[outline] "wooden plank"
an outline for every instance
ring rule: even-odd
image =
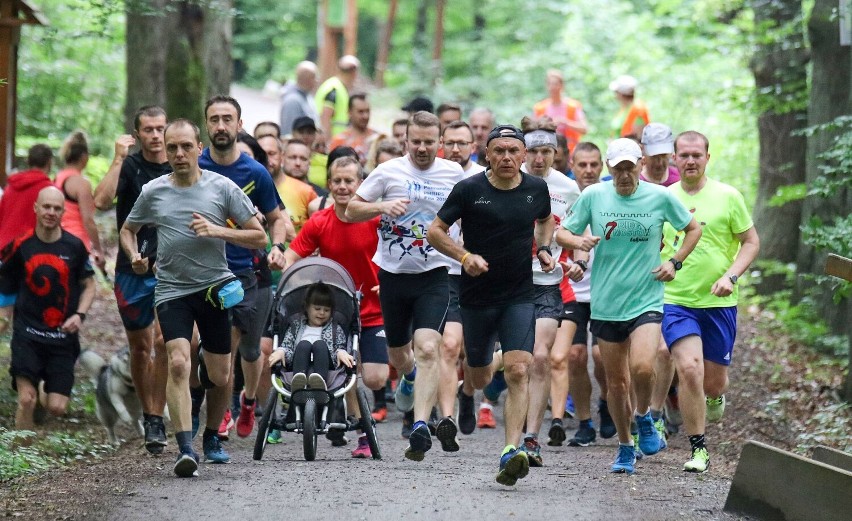
[[[725,505],[724,510],[756,517],[760,519],[784,519],[788,521],[809,521],[815,519],[823,521],[849,521],[852,508],[852,472],[847,471],[754,441],[748,441],[743,448]]]
[[[852,281],[852,259],[846,258],[836,254],[829,254],[826,260],[824,271],[826,274],[845,279],[848,281]]]

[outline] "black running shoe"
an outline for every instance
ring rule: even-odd
[[[436,429],[436,436],[440,442],[442,447],[442,450],[446,452],[455,452],[459,450],[459,446],[457,436],[458,432],[458,428],[455,421],[452,417],[448,416],[441,419],[438,423]]]
[[[576,447],[586,447],[593,443],[596,439],[596,433],[593,426],[585,426],[581,425],[574,436],[569,442],[569,446]]]
[[[405,457],[413,461],[422,461],[424,458],[427,451],[431,449],[432,444],[430,431],[426,425],[420,423],[418,427],[412,430],[409,439],[409,446],[405,452]]]
[[[561,446],[567,437],[564,429],[562,419],[558,418],[552,418],[551,426],[548,433],[549,439],[547,443],[550,446]]]
[[[476,427],[475,405],[473,396],[468,396],[460,389],[458,394],[459,406],[459,413],[458,420],[459,428],[462,434],[468,435],[473,433]]]
[[[161,454],[167,445],[167,440],[164,423],[162,417],[151,417],[146,421],[145,440],[145,446],[147,451],[152,454]]]

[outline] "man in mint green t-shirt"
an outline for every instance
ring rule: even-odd
[[[683,469],[692,472],[704,472],[710,464],[704,438],[705,421],[717,421],[721,418],[725,404],[724,392],[728,384],[727,369],[730,363],[736,331],[737,280],[756,257],[759,249],[759,239],[742,195],[733,187],[706,177],[705,170],[710,156],[708,139],[698,132],[688,131],[678,136],[675,143],[675,161],[681,173],[681,181],[671,186],[669,191],[687,207],[702,226],[703,235],[677,279],[666,286],[664,316],[662,331],[674,359],[680,381],[679,400],[685,427],[691,446],[691,457]],[[684,239],[682,234],[668,227],[664,231],[663,258],[675,251]]]
[[[653,424],[649,409],[651,392],[655,377],[654,366],[663,308],[663,283],[672,280],[700,238],[701,228],[684,206],[665,188],[638,180],[643,165],[642,152],[636,141],[622,138],[610,142],[605,159],[613,181],[588,187],[576,202],[557,235],[557,241],[561,246],[588,251],[595,247],[595,268],[592,274],[591,329],[599,341],[607,379],[609,410],[615,422],[620,446],[611,471],[633,473],[636,455],[630,429],[631,413],[635,413],[635,418],[639,432],[639,450],[648,455],[654,454],[661,449],[661,438]],[[679,249],[670,260],[660,264],[659,252],[663,226],[666,222],[685,233]],[[633,411],[630,402],[630,382],[636,391],[637,402]],[[592,236],[580,236],[591,225]]]

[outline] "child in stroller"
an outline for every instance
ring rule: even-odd
[[[330,369],[337,369],[343,365],[350,368],[354,365],[354,358],[347,350],[347,338],[342,327],[331,320],[334,314],[334,298],[329,287],[320,281],[311,285],[306,291],[304,314],[298,314],[291,320],[280,345],[276,347],[269,359],[270,366],[283,361],[285,370],[294,372],[291,384],[291,391],[297,391],[305,388],[327,390],[327,380]]]

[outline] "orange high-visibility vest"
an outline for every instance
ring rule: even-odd
[[[578,110],[582,109],[582,105],[578,100],[566,97],[561,100],[566,107],[565,114],[565,118],[572,121],[577,120],[576,115]],[[562,133],[566,138],[570,151],[573,151],[574,146],[582,140],[582,133],[570,128],[565,127]],[[539,118],[547,115],[547,110],[552,104],[550,98],[540,101],[535,104],[533,109],[535,118]]]
[[[641,119],[644,123],[642,124],[647,125],[650,121],[647,106],[640,100],[636,99],[629,108],[627,115],[622,124],[619,137],[626,137],[632,133],[637,121]]]

